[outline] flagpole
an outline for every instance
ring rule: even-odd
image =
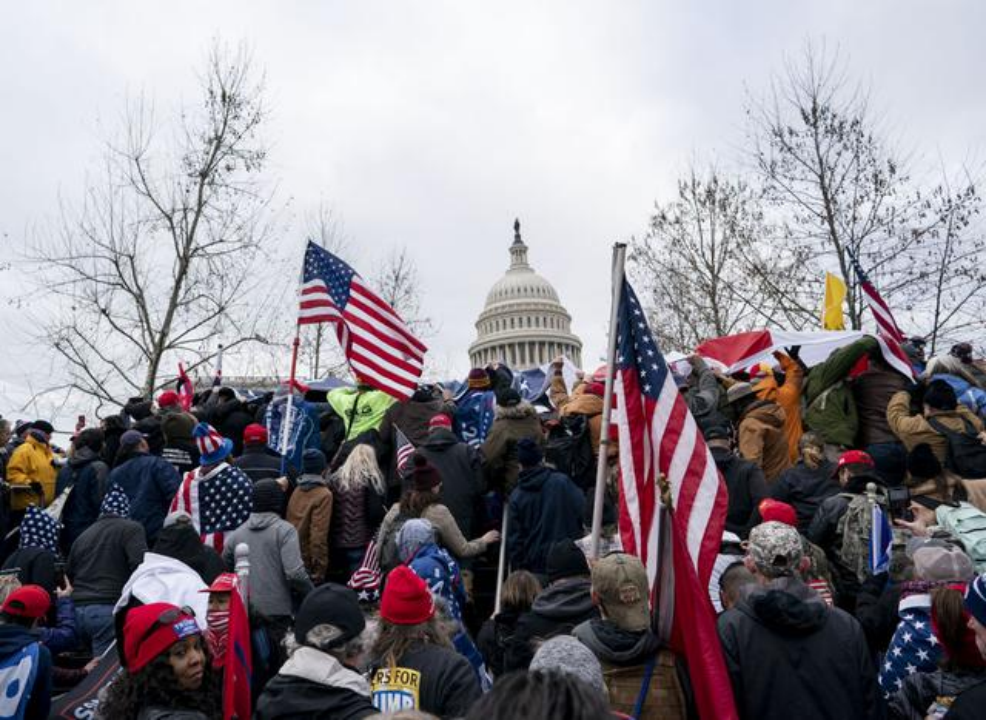
[[[295,389],[297,361],[300,343],[300,333],[301,325],[297,324],[293,345],[290,375],[287,387],[288,394],[284,414],[282,418],[281,451],[282,458],[281,469],[282,476],[287,473],[288,446],[290,435],[290,431],[293,403],[293,397]]]
[[[501,602],[502,590],[506,568],[506,553],[509,511],[508,503],[504,503],[500,542],[498,565],[495,594],[495,599],[494,616],[499,614],[501,610]]]
[[[610,440],[610,428],[614,380],[619,306],[624,278],[626,243],[615,243],[613,247],[611,305],[607,353],[607,364],[601,430],[598,454],[590,549],[590,558],[597,559],[602,526],[602,514],[604,502]]]

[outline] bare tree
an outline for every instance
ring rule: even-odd
[[[644,294],[653,326],[663,344],[676,349],[689,350],[707,339],[770,324],[798,324],[814,314],[813,309],[792,306],[789,298],[797,298],[795,259],[767,243],[768,232],[758,194],[744,182],[723,177],[714,167],[700,178],[693,168],[687,177],[679,180],[677,198],[665,204],[656,203],[648,234],[641,240],[633,242],[631,250],[631,273]]]
[[[378,265],[373,277],[373,287],[380,297],[390,304],[412,332],[420,338],[429,337],[434,331],[434,325],[431,318],[422,314],[421,303],[421,288],[416,264],[405,247],[391,251]]]
[[[36,236],[28,259],[44,270],[38,280],[62,300],[62,313],[52,313],[42,338],[66,364],[71,387],[103,404],[119,404],[127,395],[148,395],[161,385],[166,362],[206,357],[216,336],[229,348],[263,339],[256,334],[262,314],[251,291],[259,280],[255,264],[270,234],[269,197],[261,177],[267,155],[258,135],[265,117],[262,83],[254,78],[247,50],[230,51],[215,42],[210,52],[202,79],[201,105],[183,109],[171,133],[157,131],[151,107],[141,99],[128,105],[122,139],[106,146],[100,177],[87,185],[81,210],[74,212],[63,205],[59,230]]]

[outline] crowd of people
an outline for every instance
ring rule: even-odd
[[[536,402],[524,399],[505,366],[474,368],[461,390],[425,384],[403,403],[365,384],[298,396],[315,419],[314,433],[283,456],[274,451],[271,396],[248,400],[227,386],[201,391],[187,409],[173,390],[134,400],[93,428],[78,427],[65,451],[55,447],[51,422],[0,420],[3,537],[0,603],[0,718],[48,718],[54,700],[85,684],[108,659],[120,666],[101,684],[88,716],[118,720],[226,718],[247,696],[255,718],[697,718],[693,683],[681,649],[660,640],[648,573],[639,559],[621,551],[618,433],[602,423],[605,369],[566,382],[560,358],[549,369],[545,392]],[[696,355],[672,365],[673,375],[728,489],[725,531],[708,589],[738,718],[975,718],[986,716],[986,371],[965,342],[927,361],[920,338],[905,343],[914,379],[890,367],[876,338],[864,337],[807,368],[796,346],[757,366],[727,377]],[[601,535],[595,556],[589,539],[598,455],[607,469]],[[232,626],[243,620],[251,657],[245,686],[231,682],[231,660],[242,651]],[[892,530],[881,543],[883,516]]]

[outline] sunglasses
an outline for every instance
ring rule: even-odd
[[[164,611],[156,618],[154,623],[143,633],[138,644],[138,647],[150,638],[158,628],[173,626],[182,616],[195,617],[194,610],[187,606],[183,606],[180,608],[170,608]],[[180,639],[188,635],[178,634]]]

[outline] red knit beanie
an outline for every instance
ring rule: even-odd
[[[428,461],[423,455],[415,454],[413,458],[413,467],[411,475],[414,490],[421,492],[427,492],[432,490],[443,481],[438,470],[432,465]]]
[[[189,636],[202,634],[193,615],[178,607],[167,603],[152,603],[131,609],[127,615],[123,629],[124,641],[124,656],[126,668],[131,674],[136,673],[169,649],[172,645]]]
[[[380,617],[394,625],[418,625],[430,619],[435,614],[435,605],[426,583],[409,568],[404,565],[400,565],[390,572],[386,580],[380,607]]]

